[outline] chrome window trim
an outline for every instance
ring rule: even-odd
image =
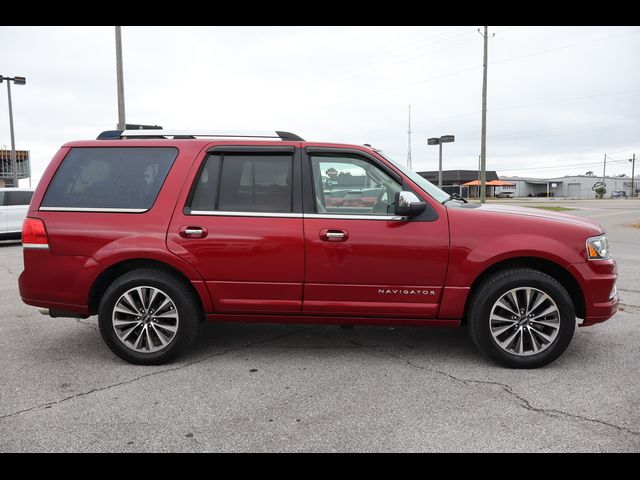
[[[30,249],[49,249],[49,245],[47,244],[37,244],[27,243],[23,243],[23,248]]]
[[[302,218],[304,214],[300,213],[266,212],[255,212],[233,211],[220,211],[198,210],[193,210],[187,215],[196,215],[219,216],[227,216],[250,217],[270,217],[293,218]]]
[[[40,207],[38,211],[54,211],[77,212],[88,212],[111,213],[140,213],[148,211],[149,209],[118,208],[107,208],[75,207]]]
[[[408,217],[393,215],[362,215],[340,214],[314,214],[292,213],[260,212],[219,211],[198,210],[194,210],[185,215],[225,216],[248,217],[304,218],[317,219],[331,219],[354,220],[374,220],[397,221],[406,221]]]
[[[329,214],[323,213],[321,214],[304,214],[304,218],[323,219],[321,218],[330,219],[341,219],[346,220],[350,219],[361,220],[375,220],[398,221],[403,221],[407,220],[407,217],[395,215],[365,215],[337,214]]]

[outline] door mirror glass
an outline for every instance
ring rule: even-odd
[[[413,192],[407,191],[400,191],[395,194],[395,209],[394,213],[397,215],[408,216],[415,216],[425,211],[427,204],[419,199]]]

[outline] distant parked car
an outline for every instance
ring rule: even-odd
[[[0,188],[0,240],[11,239],[21,239],[22,223],[26,217],[29,205],[33,194],[33,190],[22,188]]]
[[[624,191],[614,191],[611,193],[611,197],[614,198],[626,198],[627,196],[626,192]]]
[[[503,191],[499,193],[498,193],[497,197],[500,198],[513,198],[514,196],[514,192],[510,191]]]

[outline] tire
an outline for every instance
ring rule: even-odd
[[[117,356],[130,363],[146,365],[159,365],[174,359],[191,345],[197,333],[203,314],[198,298],[183,279],[164,271],[152,269],[139,269],[127,273],[119,277],[106,289],[99,306],[99,326],[102,337],[107,345]]]
[[[502,271],[488,278],[473,294],[467,312],[470,336],[478,349],[488,357],[503,366],[510,368],[537,368],[548,364],[560,356],[570,343],[574,333],[576,321],[574,306],[570,296],[562,285],[549,275],[533,269],[520,268]]]

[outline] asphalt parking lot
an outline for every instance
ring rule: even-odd
[[[622,199],[570,202],[540,199],[527,205],[558,205],[576,208],[569,213],[596,219],[605,225],[619,266],[620,311],[606,323],[577,330],[569,349],[555,362],[545,368],[529,371],[503,369],[489,362],[475,350],[463,329],[360,327],[348,331],[334,326],[207,325],[195,347],[173,364],[156,367],[132,366],[115,357],[102,342],[95,317],[84,320],[46,318],[20,301],[16,280],[22,269],[21,245],[9,242],[0,245],[0,286],[3,304],[0,317],[0,452],[53,452],[368,451],[469,451],[640,452],[640,228],[640,201]]]

